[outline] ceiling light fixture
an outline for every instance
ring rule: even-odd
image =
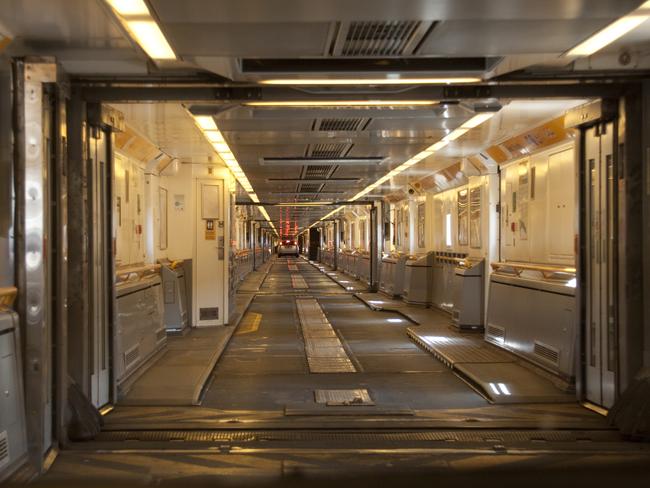
[[[324,202],[289,202],[277,203],[276,206],[291,207],[302,207],[323,206],[331,205],[334,203],[330,201],[326,201]]]
[[[460,137],[469,130],[477,127],[491,118],[497,112],[484,112],[475,115],[442,139],[414,156],[399,166],[393,169],[388,173],[380,178],[375,182],[369,185],[349,200],[354,201],[364,196],[385,182],[438,151],[454,140]]]
[[[350,101],[341,100],[337,101],[321,100],[319,101],[270,101],[248,102],[244,103],[244,105],[255,107],[383,107],[406,106],[429,106],[438,104],[440,102],[433,100],[397,100],[393,101],[387,100],[348,100]]]
[[[142,0],[107,0],[107,2],[115,12],[122,23],[149,57],[156,61],[171,60],[177,59],[177,57],[156,21],[152,17],[146,3]]]
[[[124,17],[129,16],[149,16],[149,11],[146,5],[143,0],[107,0],[111,7],[119,14]]]
[[[192,115],[195,122],[198,127],[228,168],[232,174],[242,187],[254,203],[259,203],[260,201],[248,179],[218,128],[212,116]],[[260,205],[256,206],[277,235],[277,231],[264,207]]]
[[[367,79],[363,78],[353,79],[272,79],[259,81],[260,83],[270,85],[300,85],[304,86],[309,85],[321,86],[336,85],[394,85],[417,84],[444,84],[467,83],[478,83],[482,81],[480,77],[449,77],[447,78],[377,78]]]
[[[628,15],[620,18],[573,48],[566,53],[566,56],[589,56],[600,50],[631,31],[650,18],[646,10],[649,5],[647,1],[640,8]]]

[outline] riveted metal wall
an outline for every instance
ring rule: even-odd
[[[51,298],[53,265],[51,257],[52,230],[50,226],[50,189],[48,183],[48,173],[50,169],[52,126],[51,97],[44,92],[44,84],[56,82],[56,65],[51,62],[32,62],[18,59],[14,64],[14,114],[16,218],[15,232],[16,240],[16,282],[18,287],[17,308],[21,321],[24,352],[24,366],[26,421],[29,454],[35,468],[40,470],[45,455],[52,446],[52,413],[53,405],[52,372],[52,343],[53,307]]]

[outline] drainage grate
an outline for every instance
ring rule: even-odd
[[[328,118],[326,119],[321,119],[317,127],[317,130],[322,131],[356,131],[361,129],[367,119],[363,118]]]
[[[555,365],[559,365],[559,357],[560,353],[559,350],[543,343],[536,341],[534,343],[534,354],[539,357]]]
[[[615,442],[621,440],[621,434],[612,430],[589,431],[581,430],[522,430],[457,429],[451,431],[437,430],[415,431],[359,431],[355,432],[330,430],[311,431],[307,430],[274,430],[270,431],[232,430],[205,430],[201,431],[189,430],[166,431],[162,430],[148,431],[110,431],[102,432],[96,437],[95,441],[114,442],[137,441],[144,442],[178,441],[193,442],[244,442],[267,441],[303,441],[324,442],[328,441],[348,443],[363,442],[469,442],[485,443],[506,442],[512,443],[543,442]]]
[[[319,389],[315,391],[315,402],[321,404],[325,404],[328,406],[346,406],[369,405],[374,405],[367,389],[348,389],[326,390]]]

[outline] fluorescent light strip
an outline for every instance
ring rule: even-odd
[[[128,16],[149,16],[150,14],[148,9],[146,5],[143,0],[107,0],[111,7],[120,15],[125,17]]]
[[[271,85],[315,85],[319,86],[336,85],[391,85],[414,84],[443,84],[466,83],[476,83],[481,82],[481,78],[475,77],[452,77],[448,78],[382,78],[366,79],[362,78],[356,79],[275,79],[263,80],[259,83]]]
[[[383,107],[402,106],[428,106],[436,104],[440,102],[433,100],[399,100],[395,101],[385,100],[352,100],[350,101],[270,101],[250,102],[244,103],[244,105],[256,107],[375,107],[379,106]]]
[[[195,122],[206,138],[212,145],[212,146],[219,155],[235,178],[254,203],[259,203],[259,199],[245,174],[218,128],[212,116],[201,116],[193,115]]]
[[[120,18],[120,20],[130,32],[137,42],[150,58],[157,61],[162,60],[175,60],[177,57],[156,21],[152,18],[148,8],[143,0],[106,0]]]
[[[212,116],[193,116],[196,123],[212,146],[222,159],[233,175],[243,188],[254,203],[259,203],[260,201],[248,179],[218,128]],[[266,210],[263,206],[259,205],[257,207],[270,226],[278,237],[280,237]]]
[[[634,29],[647,20],[650,16],[646,14],[637,14],[633,13],[617,20],[592,36],[566,53],[566,56],[589,56],[605,47]]]
[[[460,137],[471,129],[476,127],[488,120],[496,114],[496,112],[485,112],[476,115],[464,123],[441,140],[435,143],[392,170],[362,190],[349,200],[355,201],[364,196],[385,182],[438,151],[454,140]],[[320,220],[322,220],[326,218],[341,208],[340,207]],[[318,224],[315,221],[312,226]]]

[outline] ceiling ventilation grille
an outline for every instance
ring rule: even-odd
[[[302,193],[318,193],[322,185],[320,184],[301,184],[300,187],[299,192]]]
[[[307,179],[324,179],[328,178],[333,167],[332,165],[310,165],[305,167],[305,171],[304,178]]]
[[[310,147],[309,156],[315,159],[320,159],[337,158],[342,157],[348,148],[349,144],[328,143],[324,144],[315,144]]]
[[[434,22],[412,21],[359,21],[355,22],[343,22],[331,50],[333,56],[354,56],[359,57],[366,56],[373,57],[400,56],[413,54],[417,49],[425,36],[432,26]]]
[[[317,126],[317,130],[322,131],[357,131],[365,127],[367,119],[363,118],[329,118],[325,119],[321,119],[319,124]]]

